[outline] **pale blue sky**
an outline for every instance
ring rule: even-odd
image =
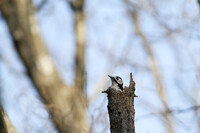
[[[136,36],[131,18],[128,14],[124,4],[122,0],[87,0],[85,4],[87,32],[86,65],[88,80],[87,92],[89,97],[98,94],[90,104],[88,113],[89,113],[88,119],[89,125],[94,120],[93,129],[93,133],[100,133],[104,132],[109,133],[107,110],[107,102],[106,95],[99,92],[106,89],[110,82],[107,74],[122,76],[126,87],[129,82],[129,73],[133,72],[136,83],[136,93],[139,97],[135,100],[136,116],[136,132],[141,133],[165,133],[166,130],[162,122],[162,117],[159,115],[148,117],[143,119],[141,116],[154,112],[159,112],[163,109],[155,88],[155,80],[153,79],[148,67],[149,59],[142,45],[141,37]],[[169,107],[176,109],[183,109],[193,105],[191,99],[188,95],[193,96],[195,86],[198,90],[200,85],[196,78],[195,67],[190,55],[193,54],[196,65],[200,66],[200,33],[198,29],[200,26],[200,21],[198,13],[198,7],[194,1],[180,0],[169,1],[167,0],[161,1],[155,0],[155,4],[158,14],[158,19],[151,15],[152,10],[145,1],[144,7],[141,8],[139,20],[142,30],[150,41],[160,69],[163,76],[163,83],[165,87],[166,96],[169,101]],[[12,42],[5,23],[1,18],[0,20],[0,49],[2,57],[0,61],[1,65],[1,77],[3,90],[1,93],[5,108],[13,123],[21,133],[26,133],[30,131],[34,133],[46,133],[55,130],[49,121],[49,117],[30,82],[26,77],[24,68],[14,51]],[[73,84],[74,75],[73,74],[73,57],[75,49],[75,41],[73,25],[73,15],[69,5],[63,0],[56,1],[50,0],[42,11],[37,14],[40,29],[40,33],[57,68],[63,80],[69,84]],[[181,114],[175,114],[173,120],[176,133],[197,133],[196,118],[192,112]],[[159,23],[165,23],[171,30],[180,29],[180,33],[173,32],[174,34],[168,32],[168,30]],[[102,88],[97,91],[97,85]],[[147,107],[146,102],[152,106]],[[199,90],[196,91],[199,95]],[[200,99],[197,100],[200,104]],[[138,3],[138,1],[133,2]]]

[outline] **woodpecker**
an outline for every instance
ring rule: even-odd
[[[122,91],[123,89],[123,81],[121,77],[117,76],[113,77],[109,75],[107,76],[110,77],[112,82],[111,88]]]

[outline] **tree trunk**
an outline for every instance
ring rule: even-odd
[[[53,122],[55,123],[56,127],[60,133],[82,133],[87,132],[87,127],[85,119],[85,106],[83,92],[79,91],[76,89],[65,85],[59,76],[51,59],[42,41],[38,32],[39,29],[34,15],[34,9],[31,0],[8,0],[1,5],[0,4],[0,9],[4,18],[5,18],[7,23],[14,42],[14,45],[19,56],[26,68],[28,76],[30,77],[33,83],[44,102],[50,113],[52,117]]]
[[[135,83],[132,78],[132,72],[130,75],[130,83],[129,87],[125,87],[123,91],[118,91],[109,87],[106,91],[103,91],[103,93],[107,93],[108,95],[108,106],[107,106],[109,114],[110,122],[110,129],[111,133],[135,133],[135,127],[134,122],[135,118],[134,99],[134,97],[137,97],[134,92],[135,92]]]

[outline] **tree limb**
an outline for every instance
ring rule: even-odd
[[[27,73],[31,80],[44,102],[50,113],[55,124],[57,128],[60,133],[68,133],[81,132],[79,133],[87,132],[87,128],[85,120],[84,99],[83,93],[75,89],[64,84],[57,72],[53,63],[53,62],[49,56],[47,51],[42,41],[38,32],[39,29],[34,15],[34,9],[31,0],[8,0],[8,1],[1,5],[0,4],[0,8],[2,15],[5,19],[7,23],[17,52],[25,67],[26,67]]]

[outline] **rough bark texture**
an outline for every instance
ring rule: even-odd
[[[35,87],[43,100],[51,115],[56,127],[60,133],[82,133],[87,132],[87,127],[85,119],[85,103],[83,93],[77,89],[67,86],[63,82],[59,76],[47,51],[41,39],[39,34],[39,30],[34,14],[34,9],[31,0],[9,0],[0,5],[1,12],[7,23],[17,52],[24,65],[26,68],[28,76],[30,77]]]
[[[135,116],[134,101],[134,97],[136,97],[135,93],[134,95],[135,89],[135,83],[132,78],[132,74],[131,73],[130,79],[130,83],[129,87],[125,87],[123,91],[118,91],[114,89],[110,88],[109,88],[105,91],[102,93],[107,93],[108,95],[108,109],[110,121],[110,129],[111,133],[135,133],[135,127],[134,122]]]
[[[7,1],[5,0],[0,0],[0,5],[4,3],[5,2]]]

